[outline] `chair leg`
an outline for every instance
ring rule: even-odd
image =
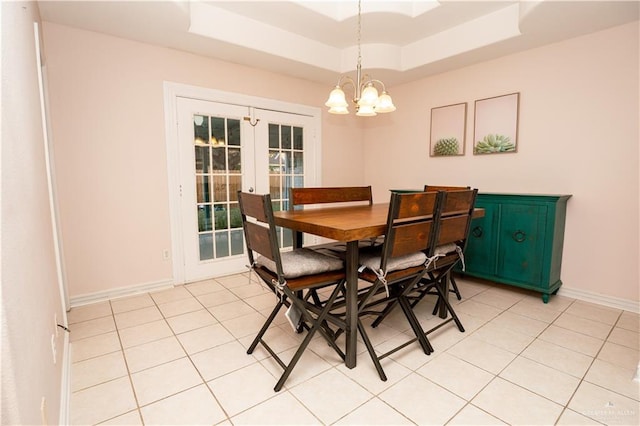
[[[409,323],[423,350],[426,355],[430,355],[434,350],[432,346],[428,340],[424,331],[420,325],[409,303],[404,295],[401,295],[398,300],[398,302],[404,313]]]
[[[365,330],[363,324],[358,317],[358,329],[369,354],[378,373],[381,380],[383,381],[387,381],[387,377],[383,370],[378,357]]]
[[[247,354],[252,354],[258,344],[262,339],[263,335],[265,334],[269,327],[281,308],[284,304],[284,299],[280,299],[272,311],[270,315],[255,338],[250,346],[247,351]]]
[[[446,299],[443,294],[439,286],[436,283],[434,286],[439,296],[438,303],[443,303],[446,309],[452,317],[458,327],[459,331],[464,332],[465,330],[462,324],[450,303]]]
[[[454,292],[458,300],[461,300],[461,295],[458,288],[452,272],[449,272],[449,280],[451,284],[451,291]]]
[[[291,294],[290,298],[293,304],[297,306],[301,311],[306,320],[308,320],[312,325],[303,341],[298,348],[296,352],[278,381],[274,387],[274,391],[278,392],[282,387],[305,350],[316,331],[321,329],[323,321],[331,309],[334,302],[340,290],[341,285],[337,285],[320,313],[314,321],[311,315],[305,308],[302,302]],[[334,348],[337,348],[330,338],[328,338],[329,344],[333,343]],[[326,339],[327,336],[322,329],[321,333]]]

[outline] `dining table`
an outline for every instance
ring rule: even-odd
[[[357,342],[359,242],[363,240],[369,240],[384,235],[386,231],[389,203],[375,203],[368,205],[356,205],[309,208],[297,210],[285,210],[274,212],[274,220],[277,225],[294,231],[294,245],[299,244],[301,233],[311,234],[346,243],[346,256],[345,260],[346,272],[346,331],[345,365],[349,368],[354,368],[356,364]],[[484,210],[475,208],[473,217],[479,217],[484,215]]]

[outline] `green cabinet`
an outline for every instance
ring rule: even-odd
[[[476,202],[476,207],[485,209],[484,217],[473,219],[465,253],[465,269],[464,274],[541,292],[543,301],[548,303],[549,295],[557,292],[562,283],[560,277],[567,201],[572,195],[542,195],[479,193]]]

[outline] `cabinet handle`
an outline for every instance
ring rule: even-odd
[[[483,235],[483,231],[482,227],[478,226],[477,226],[473,228],[472,233],[474,237],[479,238]]]
[[[518,242],[522,242],[526,240],[526,236],[525,232],[521,231],[522,230],[517,230],[512,236],[515,241]]]

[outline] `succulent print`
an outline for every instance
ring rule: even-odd
[[[510,138],[506,136],[502,135],[495,134],[489,134],[484,137],[482,141],[478,141],[474,149],[474,154],[482,154],[502,152],[509,152],[515,151],[515,145],[510,142]]]
[[[443,156],[458,155],[459,151],[459,144],[457,138],[453,137],[448,138],[442,138],[437,141],[434,147],[434,151],[433,156]]]

